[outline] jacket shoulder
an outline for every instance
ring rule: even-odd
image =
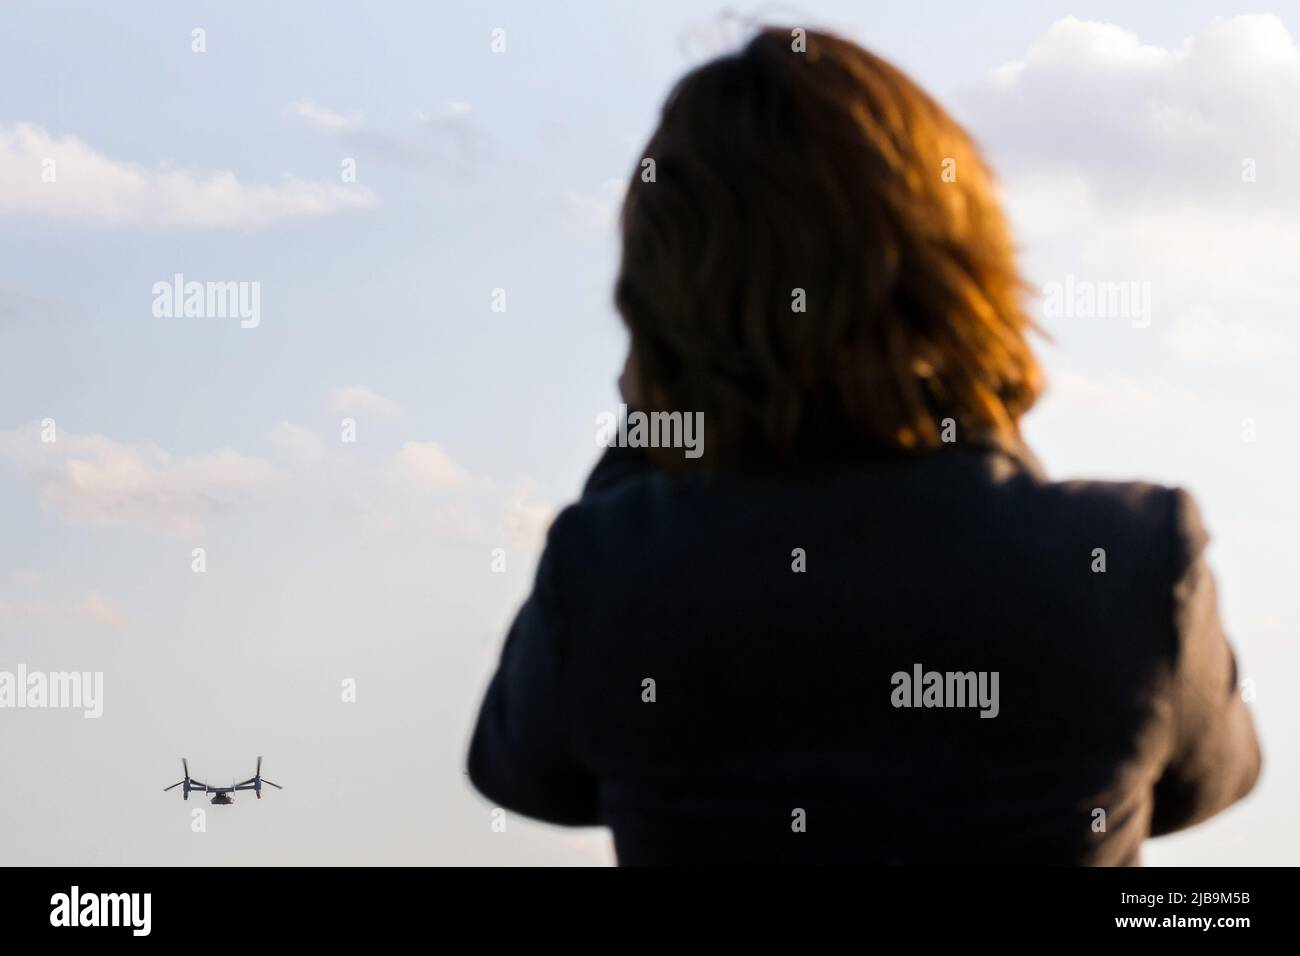
[[[1210,540],[1194,497],[1184,488],[1145,482],[1073,481],[1043,482],[1038,491],[1040,506],[1055,513],[1058,519],[1076,527],[1103,532],[1122,541],[1140,544],[1164,554],[1171,572],[1179,575],[1204,549]]]

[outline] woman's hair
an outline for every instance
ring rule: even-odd
[[[989,171],[971,139],[943,109],[898,69],[849,41],[825,33],[770,29],[763,30],[741,51],[706,64],[682,78],[668,98],[642,163],[633,176],[622,212],[623,253],[615,300],[631,334],[633,364],[644,408],[702,412],[710,434],[704,463],[798,461],[867,447],[925,451],[942,445],[946,418],[955,421],[957,438],[1018,438],[1017,420],[1035,402],[1043,381],[1026,337],[1033,323],[1022,304],[1026,291]]]

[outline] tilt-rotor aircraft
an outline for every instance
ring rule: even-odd
[[[234,802],[231,794],[238,791],[252,790],[258,799],[262,797],[261,789],[263,784],[279,789],[284,787],[262,777],[261,772],[262,757],[258,756],[255,775],[247,780],[226,786],[215,786],[190,778],[186,757],[182,759],[184,779],[163,789],[166,792],[178,786],[183,786],[183,797],[187,801],[191,790],[211,794],[210,805],[230,805]]]

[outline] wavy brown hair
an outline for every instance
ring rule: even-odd
[[[798,52],[793,30],[763,30],[739,52],[713,61],[686,75],[670,93],[644,156],[655,161],[652,179],[643,164],[633,176],[622,212],[623,256],[614,298],[631,334],[632,365],[645,408],[703,412],[708,429],[705,464],[802,459],[867,447],[922,451],[940,447],[944,418],[955,420],[958,437],[1018,438],[1018,420],[1042,390],[1041,374],[1026,337],[1033,325],[1023,305],[1026,291],[989,170],[965,130],[900,70],[850,41],[807,30],[805,51]]]

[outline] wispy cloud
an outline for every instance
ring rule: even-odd
[[[73,136],[57,137],[38,125],[20,124],[0,125],[0,214],[50,218],[89,226],[157,229],[256,230],[287,220],[316,217],[374,206],[378,197],[360,185],[305,180],[290,176],[275,184],[243,184],[232,171],[197,172],[162,163],[152,168],[107,156]]]
[[[411,487],[421,490],[453,490],[466,487],[469,482],[469,473],[450,458],[437,443],[408,441],[402,447],[390,463],[390,473],[396,478]]]
[[[290,110],[311,124],[326,131],[338,133],[360,129],[364,122],[364,115],[356,111],[343,114],[317,104],[311,100],[303,99],[291,105]]]
[[[361,385],[350,385],[336,389],[332,396],[332,406],[335,411],[345,413],[367,412],[386,418],[394,418],[400,414],[401,408],[397,403]]]
[[[470,104],[458,101],[448,102],[438,113],[421,118],[425,141],[420,148],[434,168],[446,174],[466,176],[476,171],[491,153],[492,139],[473,117]]]
[[[289,106],[290,111],[320,130],[334,137],[342,148],[389,163],[410,167],[421,167],[440,174],[464,177],[472,174],[491,153],[492,139],[474,118],[472,103],[460,100],[449,100],[433,111],[421,110],[399,123],[386,123],[369,119],[359,111],[343,114],[305,99]]]
[[[42,503],[71,524],[95,527],[134,526],[176,536],[190,535],[201,529],[203,521],[272,481],[275,472],[268,463],[226,448],[197,456],[178,458],[155,446],[125,444],[99,434],[77,435],[59,429],[55,442],[43,442],[41,425],[34,423],[15,430],[0,432],[0,460],[9,460],[37,484]]]

